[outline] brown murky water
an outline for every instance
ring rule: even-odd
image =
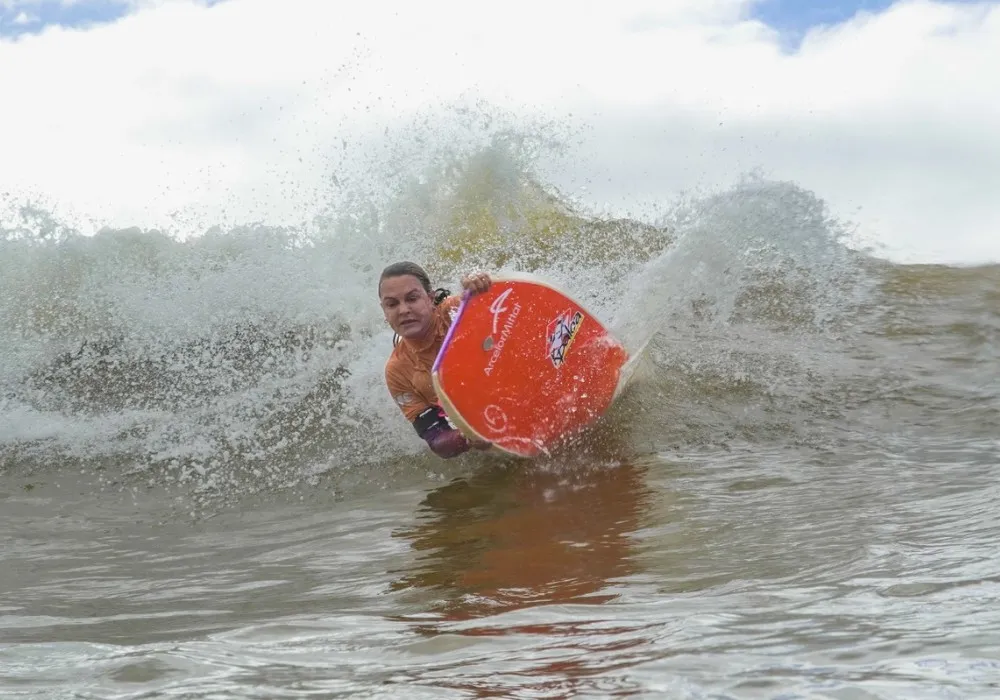
[[[679,458],[665,453],[622,464],[487,466],[440,485],[382,491],[347,503],[324,497],[321,486],[303,502],[260,503],[201,521],[162,520],[154,507],[109,496],[68,498],[51,487],[5,494],[3,504],[4,560],[0,579],[1,689],[11,698],[542,697],[605,697],[609,696],[899,698],[994,697],[1000,688],[1000,569],[996,446],[967,444],[961,448],[925,445],[920,463],[880,451],[850,455],[815,450],[738,447]]]

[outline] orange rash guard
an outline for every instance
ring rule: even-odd
[[[385,367],[385,379],[390,394],[405,416],[414,426],[419,436],[426,440],[434,453],[445,458],[453,457],[467,450],[470,446],[461,433],[450,424],[440,406],[431,378],[431,369],[462,298],[455,296],[448,296],[435,307],[433,321],[434,331],[430,339],[420,344],[403,339],[396,345]]]
[[[385,378],[391,396],[409,421],[413,422],[421,412],[430,407],[438,405],[438,398],[434,390],[431,378],[431,369],[455,314],[461,301],[460,297],[449,296],[434,308],[434,332],[430,340],[420,346],[403,338],[395,347],[385,366]]]

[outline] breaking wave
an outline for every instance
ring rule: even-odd
[[[849,249],[850,226],[831,217],[819,197],[793,184],[748,175],[727,191],[670,203],[654,221],[591,214],[541,179],[533,165],[545,147],[537,139],[502,130],[479,142],[439,149],[401,174],[395,160],[391,186],[379,191],[371,182],[342,183],[327,215],[300,226],[217,229],[189,238],[138,229],[104,230],[89,236],[62,224],[45,208],[10,204],[0,244],[0,471],[41,474],[81,468],[107,486],[129,482],[182,486],[209,500],[330,478],[337,489],[407,470],[441,470],[399,415],[383,387],[382,368],[392,343],[375,298],[376,275],[391,260],[412,259],[423,262],[439,285],[452,286],[463,271],[472,267],[540,273],[582,299],[634,349],[650,341],[634,387],[586,447],[608,455],[768,440],[803,441],[835,449],[838,436],[904,416],[907,402],[941,400],[942,387],[893,361],[902,352],[940,362],[941,353],[967,358],[970,373],[996,364],[1000,274],[996,268],[903,267]],[[995,381],[978,385],[977,425],[1000,432]]]

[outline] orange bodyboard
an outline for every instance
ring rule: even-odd
[[[577,434],[601,416],[614,400],[623,365],[628,361],[628,351],[597,319],[574,300],[547,284],[521,279],[495,279],[487,293],[464,297],[432,368],[432,378],[438,397],[450,420],[468,436],[491,442],[495,447],[518,456],[532,457],[547,453],[571,435]]]

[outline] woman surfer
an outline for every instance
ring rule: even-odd
[[[391,396],[419,435],[436,455],[446,459],[462,454],[472,447],[486,450],[490,443],[469,440],[449,422],[439,403],[431,378],[431,369],[460,303],[461,297],[451,295],[445,290],[433,290],[427,273],[417,264],[404,261],[387,266],[381,273],[378,288],[380,302],[386,321],[399,338],[385,366],[385,378]],[[489,274],[479,272],[463,276],[460,285],[472,295],[486,292],[492,283]]]

